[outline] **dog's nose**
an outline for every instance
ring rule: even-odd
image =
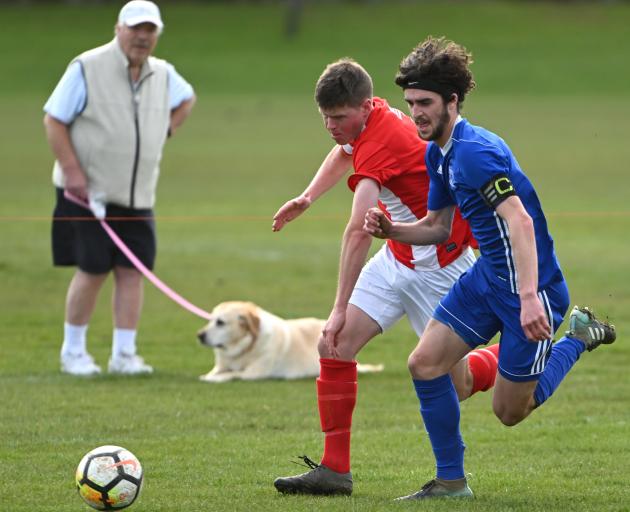
[[[205,339],[205,331],[199,331],[197,334],[198,340],[199,338],[200,343],[205,344],[206,340]]]

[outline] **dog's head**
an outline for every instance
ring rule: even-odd
[[[237,355],[248,349],[251,344],[258,336],[260,329],[260,318],[258,305],[248,302],[233,301],[220,303],[212,311],[208,324],[198,332],[197,336],[201,344],[222,351],[227,357]]]

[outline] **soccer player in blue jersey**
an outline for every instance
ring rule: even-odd
[[[440,243],[449,236],[454,208],[458,205],[479,244],[481,256],[470,270],[462,275],[438,306],[419,343],[410,356],[408,364],[420,404],[420,409],[436,460],[437,475],[417,492],[399,499],[411,500],[438,497],[473,497],[464,474],[464,445],[459,428],[459,403],[448,371],[469,351],[490,341],[497,332],[501,332],[498,371],[493,398],[493,409],[500,421],[508,426],[516,425],[548,399],[585,350],[613,342],[616,336],[614,327],[597,320],[588,308],[573,308],[570,317],[569,332],[552,345],[553,334],[561,323],[569,305],[568,290],[554,251],[553,242],[536,192],[506,143],[497,135],[470,123],[459,115],[466,94],[476,85],[469,67],[473,60],[466,49],[451,41],[429,37],[415,48],[400,64],[396,82],[401,87],[421,137],[431,142],[425,154],[430,180],[427,216],[414,223],[393,223],[376,208],[367,213],[364,229],[378,238],[388,238],[415,245]]]

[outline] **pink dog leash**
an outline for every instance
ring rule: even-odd
[[[139,271],[163,293],[169,298],[190,312],[206,320],[210,319],[210,313],[194,305],[181,296],[164,283],[141,262],[118,236],[112,228],[108,225],[104,219],[98,219],[101,225],[114,243],[121,251],[132,263],[138,271]],[[90,205],[67,191],[63,195],[70,201],[91,211]]]

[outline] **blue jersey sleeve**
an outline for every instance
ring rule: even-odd
[[[430,179],[427,206],[428,210],[436,211],[455,204],[454,200],[451,196],[447,186],[444,182],[444,178],[439,165],[440,155],[439,149],[432,143],[426,151],[425,161]]]
[[[480,190],[491,180],[499,175],[504,175],[508,174],[510,167],[510,158],[505,152],[503,148],[493,144],[485,144],[481,142],[473,141],[471,142],[463,142],[459,151],[459,162],[464,170],[463,175],[465,180],[470,187],[476,190]]]
[[[430,180],[427,207],[428,210],[434,211],[442,209],[455,204],[455,202],[450,195],[449,192],[444,185],[441,179],[432,177],[431,175]]]

